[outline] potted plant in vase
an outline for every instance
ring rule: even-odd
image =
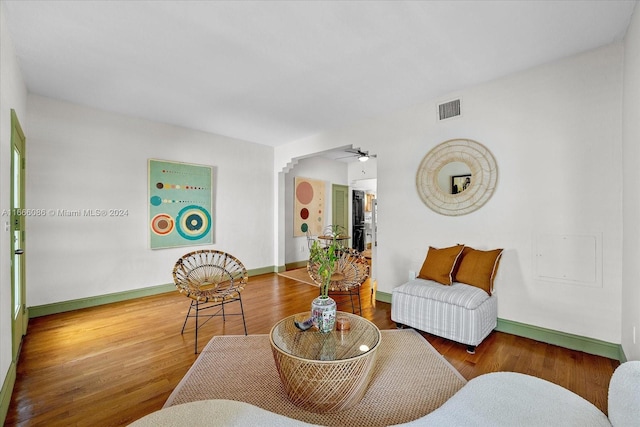
[[[306,330],[312,325],[316,326],[320,332],[329,332],[333,330],[335,326],[336,314],[337,307],[335,302],[328,294],[332,277],[334,273],[340,254],[341,245],[338,239],[340,235],[340,227],[336,226],[330,226],[331,232],[329,242],[326,246],[321,245],[318,240],[313,241],[310,251],[310,255],[307,267],[311,277],[320,287],[320,295],[312,301],[311,310],[311,318],[305,322],[295,324],[301,329]]]

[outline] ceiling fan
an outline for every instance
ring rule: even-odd
[[[370,158],[375,158],[378,156],[374,154],[370,155],[368,151],[364,151],[357,149],[345,149],[346,154],[347,153],[352,153],[348,156],[338,158],[341,159],[358,156],[357,157],[360,162],[365,162]]]

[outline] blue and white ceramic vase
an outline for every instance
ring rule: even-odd
[[[320,332],[325,333],[333,331],[335,327],[337,306],[335,300],[328,296],[318,296],[312,301],[311,308],[311,314],[314,326],[316,326]]]

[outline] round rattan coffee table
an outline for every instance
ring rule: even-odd
[[[345,330],[338,330],[328,333],[321,333],[315,328],[304,331],[298,330],[294,324],[294,319],[303,320],[311,315],[307,312],[287,317],[275,324],[270,333],[271,346],[276,366],[288,397],[296,405],[313,412],[333,412],[347,409],[358,403],[366,392],[370,379],[377,349],[381,340],[380,331],[373,323],[359,316],[350,313],[338,312],[336,317]]]

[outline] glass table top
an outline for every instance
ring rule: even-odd
[[[344,329],[322,334],[314,327],[306,331],[299,330],[294,324],[294,320],[303,321],[310,317],[310,312],[306,312],[287,317],[275,324],[271,331],[270,336],[273,344],[280,350],[292,356],[309,360],[326,361],[345,360],[361,356],[369,352],[377,346],[380,341],[381,335],[379,329],[370,321],[354,314],[343,312],[337,312],[336,319],[338,328],[342,325]]]

